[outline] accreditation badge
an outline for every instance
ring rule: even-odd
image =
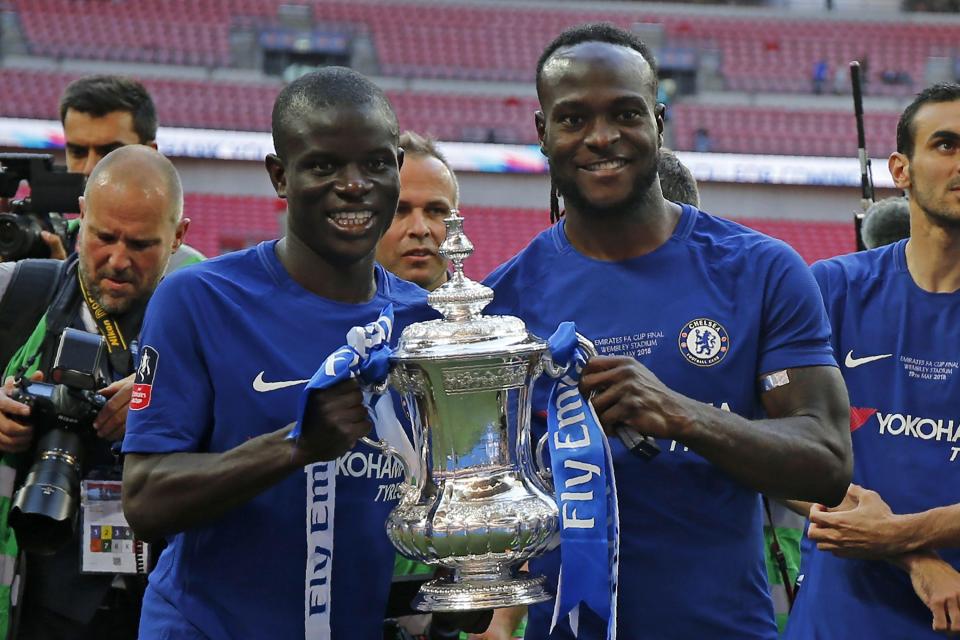
[[[135,537],[123,514],[121,499],[121,480],[83,480],[81,484],[81,573],[146,574],[148,566],[149,545]]]

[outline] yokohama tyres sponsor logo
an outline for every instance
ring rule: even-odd
[[[906,414],[885,414],[878,411],[877,416],[879,423],[879,431],[880,435],[906,436],[928,440],[935,440],[939,442],[960,442],[960,424],[952,419],[940,419],[928,418]]]
[[[878,420],[880,435],[899,437],[910,437],[922,440],[933,441],[952,445],[960,442],[960,421],[954,419],[932,418],[896,413],[885,413],[877,411],[876,415]],[[955,461],[960,453],[960,446],[951,446],[950,461]]]

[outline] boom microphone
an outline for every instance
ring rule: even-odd
[[[854,214],[856,241],[857,250],[861,251],[866,249],[861,236],[861,230],[866,211],[874,203],[874,187],[872,177],[871,161],[866,151],[862,101],[862,84],[860,63],[853,60],[850,64],[850,76],[851,80],[858,142],[858,154],[861,176],[861,211]]]

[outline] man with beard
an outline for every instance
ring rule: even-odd
[[[66,326],[105,335],[114,330],[118,344],[108,342],[110,374],[117,381],[98,392],[110,399],[93,423],[98,437],[85,441],[83,473],[113,469],[117,459],[110,446],[123,438],[130,396],[137,338],[146,305],[165,270],[169,259],[182,243],[189,222],[182,217],[183,199],[179,178],[171,162],[147,146],[133,145],[118,149],[104,157],[91,174],[80,202],[80,229],[76,252],[62,263],[52,302],[37,321],[36,330],[6,366],[6,376],[21,372],[41,380],[51,366],[61,332]],[[115,576],[80,574],[80,540],[76,537],[54,556],[29,555],[20,638],[81,638],[105,632],[106,627],[128,622],[127,637],[136,633],[136,608],[118,604],[113,611],[103,602]],[[22,467],[32,461],[28,453],[37,436],[30,422],[30,408],[10,398],[14,378],[8,377],[0,398],[0,450],[7,454],[26,454],[17,461],[6,457],[4,463]],[[8,549],[13,540],[5,540],[4,549]]]
[[[555,39],[542,54],[536,71],[540,110],[535,120],[543,154],[549,159],[553,186],[552,217],[560,220],[487,278],[496,295],[486,312],[518,315],[536,335],[549,336],[561,321],[570,320],[601,352],[583,368],[579,389],[592,398],[605,431],[628,429],[656,439],[661,452],[650,460],[634,456],[617,437],[610,440],[620,505],[620,542],[617,628],[620,638],[773,639],[777,634],[764,565],[759,491],[781,498],[807,496],[832,505],[839,502],[849,482],[851,463],[845,390],[830,349],[829,328],[813,278],[799,256],[783,243],[692,207],[664,201],[657,177],[657,153],[662,144],[663,108],[656,103],[656,65],[647,47],[633,35],[607,24],[575,26]],[[526,638],[572,638],[606,638],[606,622],[581,605],[577,621],[562,617],[551,634],[552,603],[531,605]],[[533,573],[547,573],[548,583],[556,586],[561,549],[530,563]],[[541,378],[533,391],[534,413],[545,411],[549,381]],[[581,577],[564,575],[564,588]]]
[[[810,522],[802,560],[804,576],[785,636],[792,639],[873,638],[929,638],[960,632],[960,493],[955,477],[960,459],[960,421],[956,420],[960,387],[960,190],[960,84],[938,84],[923,90],[904,111],[897,126],[897,150],[888,161],[895,185],[909,194],[910,237],[876,249],[827,260],[813,266],[833,328],[832,343],[836,358],[841,361],[850,399],[852,441],[855,454],[853,483],[839,507],[806,506]]]
[[[169,540],[145,595],[140,637],[380,639],[395,553],[383,526],[404,482],[399,462],[357,441],[372,428],[355,378],[301,397],[306,382],[356,327],[379,321],[387,304],[393,307],[392,342],[410,322],[436,317],[422,289],[394,276],[374,262],[375,247],[394,216],[400,187],[397,117],[382,90],[361,75],[343,67],[326,67],[301,77],[282,90],[273,108],[272,127],[276,153],[266,156],[265,166],[278,196],[288,201],[286,236],[173,273],[159,288],[143,325],[143,354],[152,354],[153,372],[137,381],[142,394],[133,409],[124,445],[124,510],[135,531],[149,540],[164,536]],[[302,435],[290,438],[299,415]]]

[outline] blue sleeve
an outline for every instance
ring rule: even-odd
[[[771,256],[764,293],[763,306],[762,330],[758,370],[762,374],[789,368],[824,365],[836,366],[830,341],[831,331],[818,286],[810,270],[797,253],[785,245],[777,243]]]
[[[844,284],[842,276],[842,267],[834,261],[820,261],[811,266],[811,270],[819,287],[831,327],[842,327],[841,313],[842,305],[837,302]],[[836,332],[832,332],[831,343],[834,352],[834,356],[839,362],[838,347],[838,336]]]
[[[164,453],[188,451],[199,451],[212,422],[213,393],[197,322],[202,307],[191,302],[191,293],[196,291],[201,283],[188,269],[164,280],[150,300],[141,332],[140,360],[122,448],[124,453]]]

